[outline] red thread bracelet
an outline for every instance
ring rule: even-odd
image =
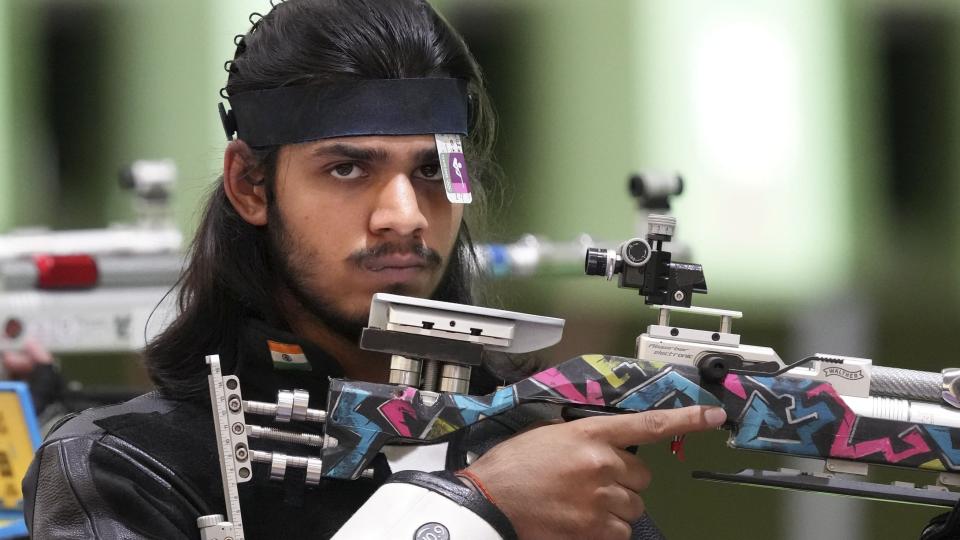
[[[494,499],[485,488],[479,478],[471,471],[464,469],[453,473],[457,476],[465,478],[473,484],[480,492],[486,498],[497,507],[496,501]]]

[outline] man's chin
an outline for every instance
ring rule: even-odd
[[[430,295],[424,292],[423,287],[419,287],[408,283],[393,283],[376,292],[380,292],[408,296],[420,297],[422,298]]]
[[[436,286],[432,284],[428,285],[406,281],[384,284],[371,288],[365,293],[357,291],[354,295],[341,297],[343,302],[336,306],[336,311],[339,315],[341,320],[363,321],[366,327],[373,295],[377,293],[384,293],[422,298],[430,298]]]
[[[430,294],[424,292],[424,288],[407,283],[395,283],[379,287],[366,294],[356,297],[346,305],[351,307],[339,311],[347,316],[343,317],[352,320],[362,320],[366,322],[368,318],[373,295],[379,293],[384,293],[422,298],[429,298]]]

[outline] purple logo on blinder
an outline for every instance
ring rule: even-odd
[[[448,170],[450,171],[451,183],[451,190],[455,193],[470,193],[469,175],[467,169],[463,153],[455,152],[447,155]]]

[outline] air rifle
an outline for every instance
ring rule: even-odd
[[[696,478],[840,494],[959,509],[960,493],[948,489],[960,483],[960,369],[933,373],[875,366],[867,359],[818,354],[788,366],[771,348],[742,344],[731,325],[740,312],[691,307],[693,294],[707,292],[701,265],[673,261],[662,245],[672,237],[675,220],[651,214],[648,235],[623,242],[618,250],[589,249],[585,264],[587,274],[618,278],[618,286],[638,290],[646,303],[659,310],[659,318],[637,341],[637,358],[602,355],[581,355],[482,397],[465,394],[472,366],[478,365],[485,350],[515,352],[539,349],[559,341],[563,320],[377,293],[360,343],[363,348],[392,354],[391,384],[332,379],[326,410],[308,409],[305,391],[281,391],[275,404],[243,401],[237,378],[220,374],[218,358],[209,356],[211,391],[218,429],[227,501],[236,501],[236,484],[249,480],[254,462],[270,467],[271,477],[281,479],[287,467],[305,467],[307,482],[318,483],[321,478],[354,479],[375,474],[370,465],[380,452],[390,459],[410,450],[444,442],[452,433],[527,403],[551,403],[566,407],[570,417],[705,405],[722,406],[727,413],[728,446],[824,460],[825,473],[745,470],[735,474],[696,472]],[[870,464],[936,471],[937,485],[922,487],[906,483],[878,484],[835,473],[865,475]],[[300,457],[249,449],[247,436],[291,442],[298,439],[313,448],[313,454]],[[323,437],[246,424],[244,412],[281,422],[298,421],[323,425]],[[670,315],[677,310],[720,318],[719,330],[703,330],[670,325]],[[921,540],[953,539],[960,529],[957,510],[925,528]],[[205,525],[211,539],[241,519],[238,503],[228,511],[231,521],[212,515]]]

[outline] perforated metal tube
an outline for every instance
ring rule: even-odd
[[[942,402],[942,384],[943,378],[940,373],[919,371],[897,368],[874,366],[871,373],[870,395],[875,396],[890,397],[917,401]]]

